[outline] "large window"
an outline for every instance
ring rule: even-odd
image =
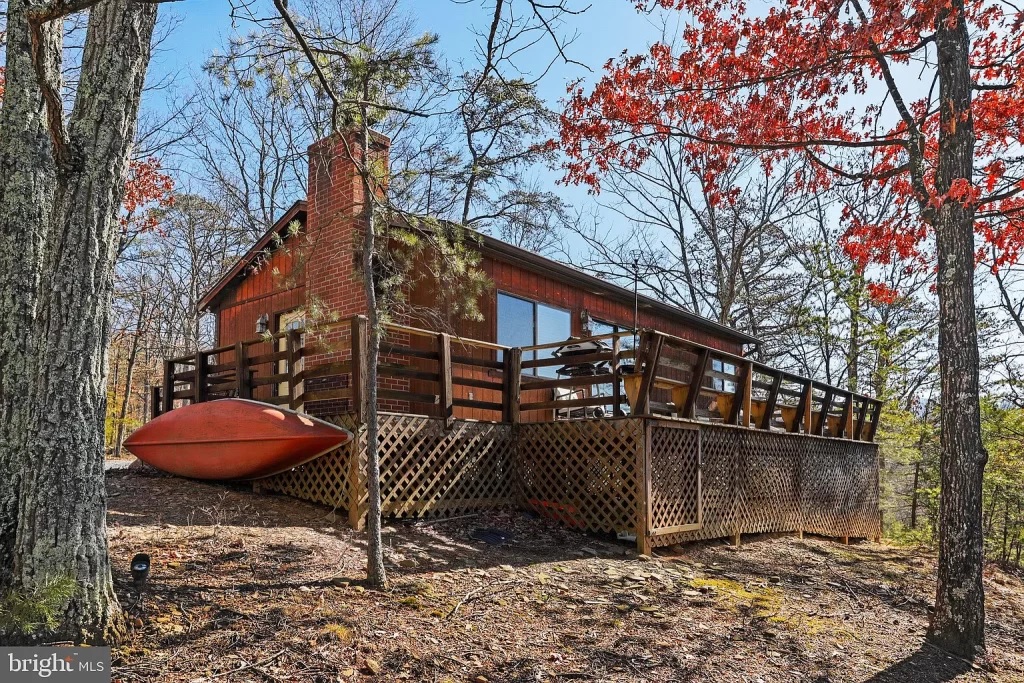
[[[571,313],[567,310],[528,300],[499,292],[497,304],[497,343],[508,346],[519,347],[563,341],[571,337]],[[523,352],[523,360],[550,358],[554,349],[541,349],[543,350]],[[526,374],[537,374],[554,377],[557,366],[550,366],[542,368],[526,370]]]

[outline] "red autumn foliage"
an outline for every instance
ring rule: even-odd
[[[157,226],[159,210],[172,206],[174,202],[174,186],[173,179],[163,171],[159,159],[152,157],[145,159],[131,162],[122,205],[123,211],[120,220],[123,230],[146,231],[153,230]]]
[[[605,73],[590,92],[579,84],[571,85],[561,127],[561,143],[569,158],[566,180],[600,190],[601,176],[613,163],[628,168],[643,165],[656,139],[675,134],[686,140],[686,160],[711,186],[739,149],[756,149],[767,169],[782,158],[799,155],[810,162],[796,180],[794,190],[820,191],[837,182],[855,182],[892,191],[898,198],[894,211],[882,223],[858,223],[853,212],[844,212],[844,247],[860,268],[897,259],[917,268],[935,268],[927,210],[951,201],[975,206],[979,261],[994,269],[1018,263],[1024,255],[1024,158],[1020,147],[1024,129],[1024,16],[1010,4],[969,0],[964,10],[971,37],[970,61],[975,89],[972,105],[960,120],[972,117],[977,139],[974,178],[958,180],[945,195],[935,191],[940,125],[934,37],[937,18],[950,8],[944,1],[848,0],[792,0],[749,7],[745,0],[655,0],[663,8],[685,13],[688,20],[676,45],[655,44],[644,54],[622,56],[605,64]],[[911,148],[922,150],[923,168],[913,168]],[[873,292],[883,300],[895,294],[877,285]]]

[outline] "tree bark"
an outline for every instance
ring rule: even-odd
[[[984,652],[984,623],[982,499],[982,478],[987,456],[981,441],[979,389],[979,358],[974,291],[974,207],[968,202],[945,197],[934,220],[938,263],[939,333],[939,361],[941,384],[941,494],[939,516],[939,560],[935,609],[927,637],[943,649],[966,658]],[[975,139],[971,109],[972,86],[969,62],[970,40],[964,14],[964,0],[954,0],[937,17],[936,42],[939,78],[940,126],[936,190],[941,198],[959,183],[970,182],[975,162]]]
[[[6,90],[0,114],[0,321],[0,478],[3,482],[0,492],[0,594],[14,585],[18,494],[22,464],[25,458],[27,428],[30,418],[26,398],[33,375],[31,364],[34,338],[31,331],[35,316],[40,270],[40,260],[52,203],[55,170],[46,122],[46,109],[31,58],[31,40],[26,12],[42,3],[38,0],[10,0],[7,11]],[[59,26],[45,28],[41,39],[52,59],[45,67],[55,79],[59,78],[62,35]]]
[[[126,0],[107,0],[91,8],[76,101],[64,136],[65,154],[59,149],[62,131],[50,129],[59,163],[49,242],[45,250],[34,334],[38,345],[32,386],[27,400],[31,413],[29,449],[20,492],[16,568],[21,586],[29,588],[56,577],[73,577],[79,586],[57,631],[41,635],[48,640],[101,641],[116,624],[117,601],[113,590],[107,548],[104,473],[104,422],[106,411],[107,351],[113,272],[118,233],[116,218],[123,196],[131,145],[135,134],[140,97],[149,59],[157,5]]]
[[[367,305],[369,335],[365,390],[366,402],[365,419],[367,426],[367,480],[369,505],[367,525],[368,542],[367,555],[367,571],[368,583],[374,588],[384,588],[388,584],[383,560],[382,537],[380,469],[378,442],[379,427],[377,401],[378,389],[377,385],[381,330],[381,322],[374,279],[374,267],[376,260],[376,241],[373,204],[377,189],[372,184],[371,133],[367,120],[367,114],[365,106],[362,112],[361,146],[359,165],[362,182],[363,202],[362,212],[364,227],[362,263],[364,289]]]

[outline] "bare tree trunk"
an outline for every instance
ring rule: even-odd
[[[127,361],[125,384],[125,391],[120,406],[113,453],[114,458],[120,458],[125,429],[125,423],[131,397],[131,392],[134,376],[134,371],[137,361],[145,320],[147,298],[144,286],[140,294],[139,311],[136,322],[135,330]]]
[[[364,291],[367,303],[369,338],[367,355],[366,390],[367,404],[365,414],[367,429],[367,480],[369,504],[367,528],[368,538],[367,567],[368,582],[372,587],[381,588],[386,587],[387,581],[383,558],[381,527],[381,496],[378,433],[377,385],[381,327],[374,276],[376,242],[373,205],[376,189],[372,185],[370,176],[372,165],[370,158],[371,136],[364,106],[362,119],[361,142],[362,146],[360,163],[362,180],[364,228],[362,263]]]
[[[946,199],[938,210],[935,227],[938,260],[939,346],[941,389],[941,493],[939,517],[939,555],[936,603],[928,634],[930,641],[959,656],[972,657],[985,649],[984,618],[982,504],[982,477],[987,458],[980,435],[979,360],[974,291],[974,207],[956,199]],[[938,165],[935,184],[937,194],[944,197],[957,182],[970,183],[974,166],[975,138],[971,113],[972,83],[969,62],[970,41],[964,13],[964,0],[953,0],[937,17],[936,42],[941,102]]]
[[[919,459],[914,466],[914,474],[912,487],[910,521],[910,529],[917,529],[917,514],[918,506],[919,484],[919,479],[921,463]]]
[[[22,464],[26,454],[29,408],[26,399],[33,376],[31,366],[33,335],[31,331],[35,315],[42,249],[51,206],[55,171],[46,123],[46,109],[31,58],[31,41],[27,17],[28,10],[42,3],[37,0],[10,0],[7,7],[6,44],[6,90],[0,116],[0,297],[0,475],[4,485],[0,487],[0,593],[15,584],[15,554],[18,499]],[[41,34],[46,53],[59,60],[63,42],[60,26],[46,28]],[[60,70],[60,61],[53,61],[45,66],[56,78]]]
[[[100,641],[116,626],[117,602],[114,594],[107,551],[103,437],[106,408],[107,355],[113,268],[118,233],[116,217],[122,200],[131,145],[135,134],[140,96],[149,59],[157,5],[126,0],[105,0],[91,8],[76,103],[65,132],[51,120],[51,135],[59,164],[50,243],[45,252],[35,333],[39,345],[34,383],[26,400],[32,412],[28,458],[20,491],[16,567],[20,584],[28,589],[52,578],[73,577],[78,587],[56,632],[39,635],[49,640]]]

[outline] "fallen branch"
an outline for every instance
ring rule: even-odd
[[[517,583],[513,580],[507,580],[494,583],[479,587],[469,592],[460,600],[456,604],[445,616],[445,621],[455,615],[462,606],[471,602],[488,597],[499,594],[510,589],[505,588],[487,593],[480,593],[484,590],[495,586],[512,584]]]
[[[288,650],[282,650],[263,660],[242,666],[238,668],[223,672],[209,677],[210,680],[237,673],[265,665],[275,660],[286,652]]]

